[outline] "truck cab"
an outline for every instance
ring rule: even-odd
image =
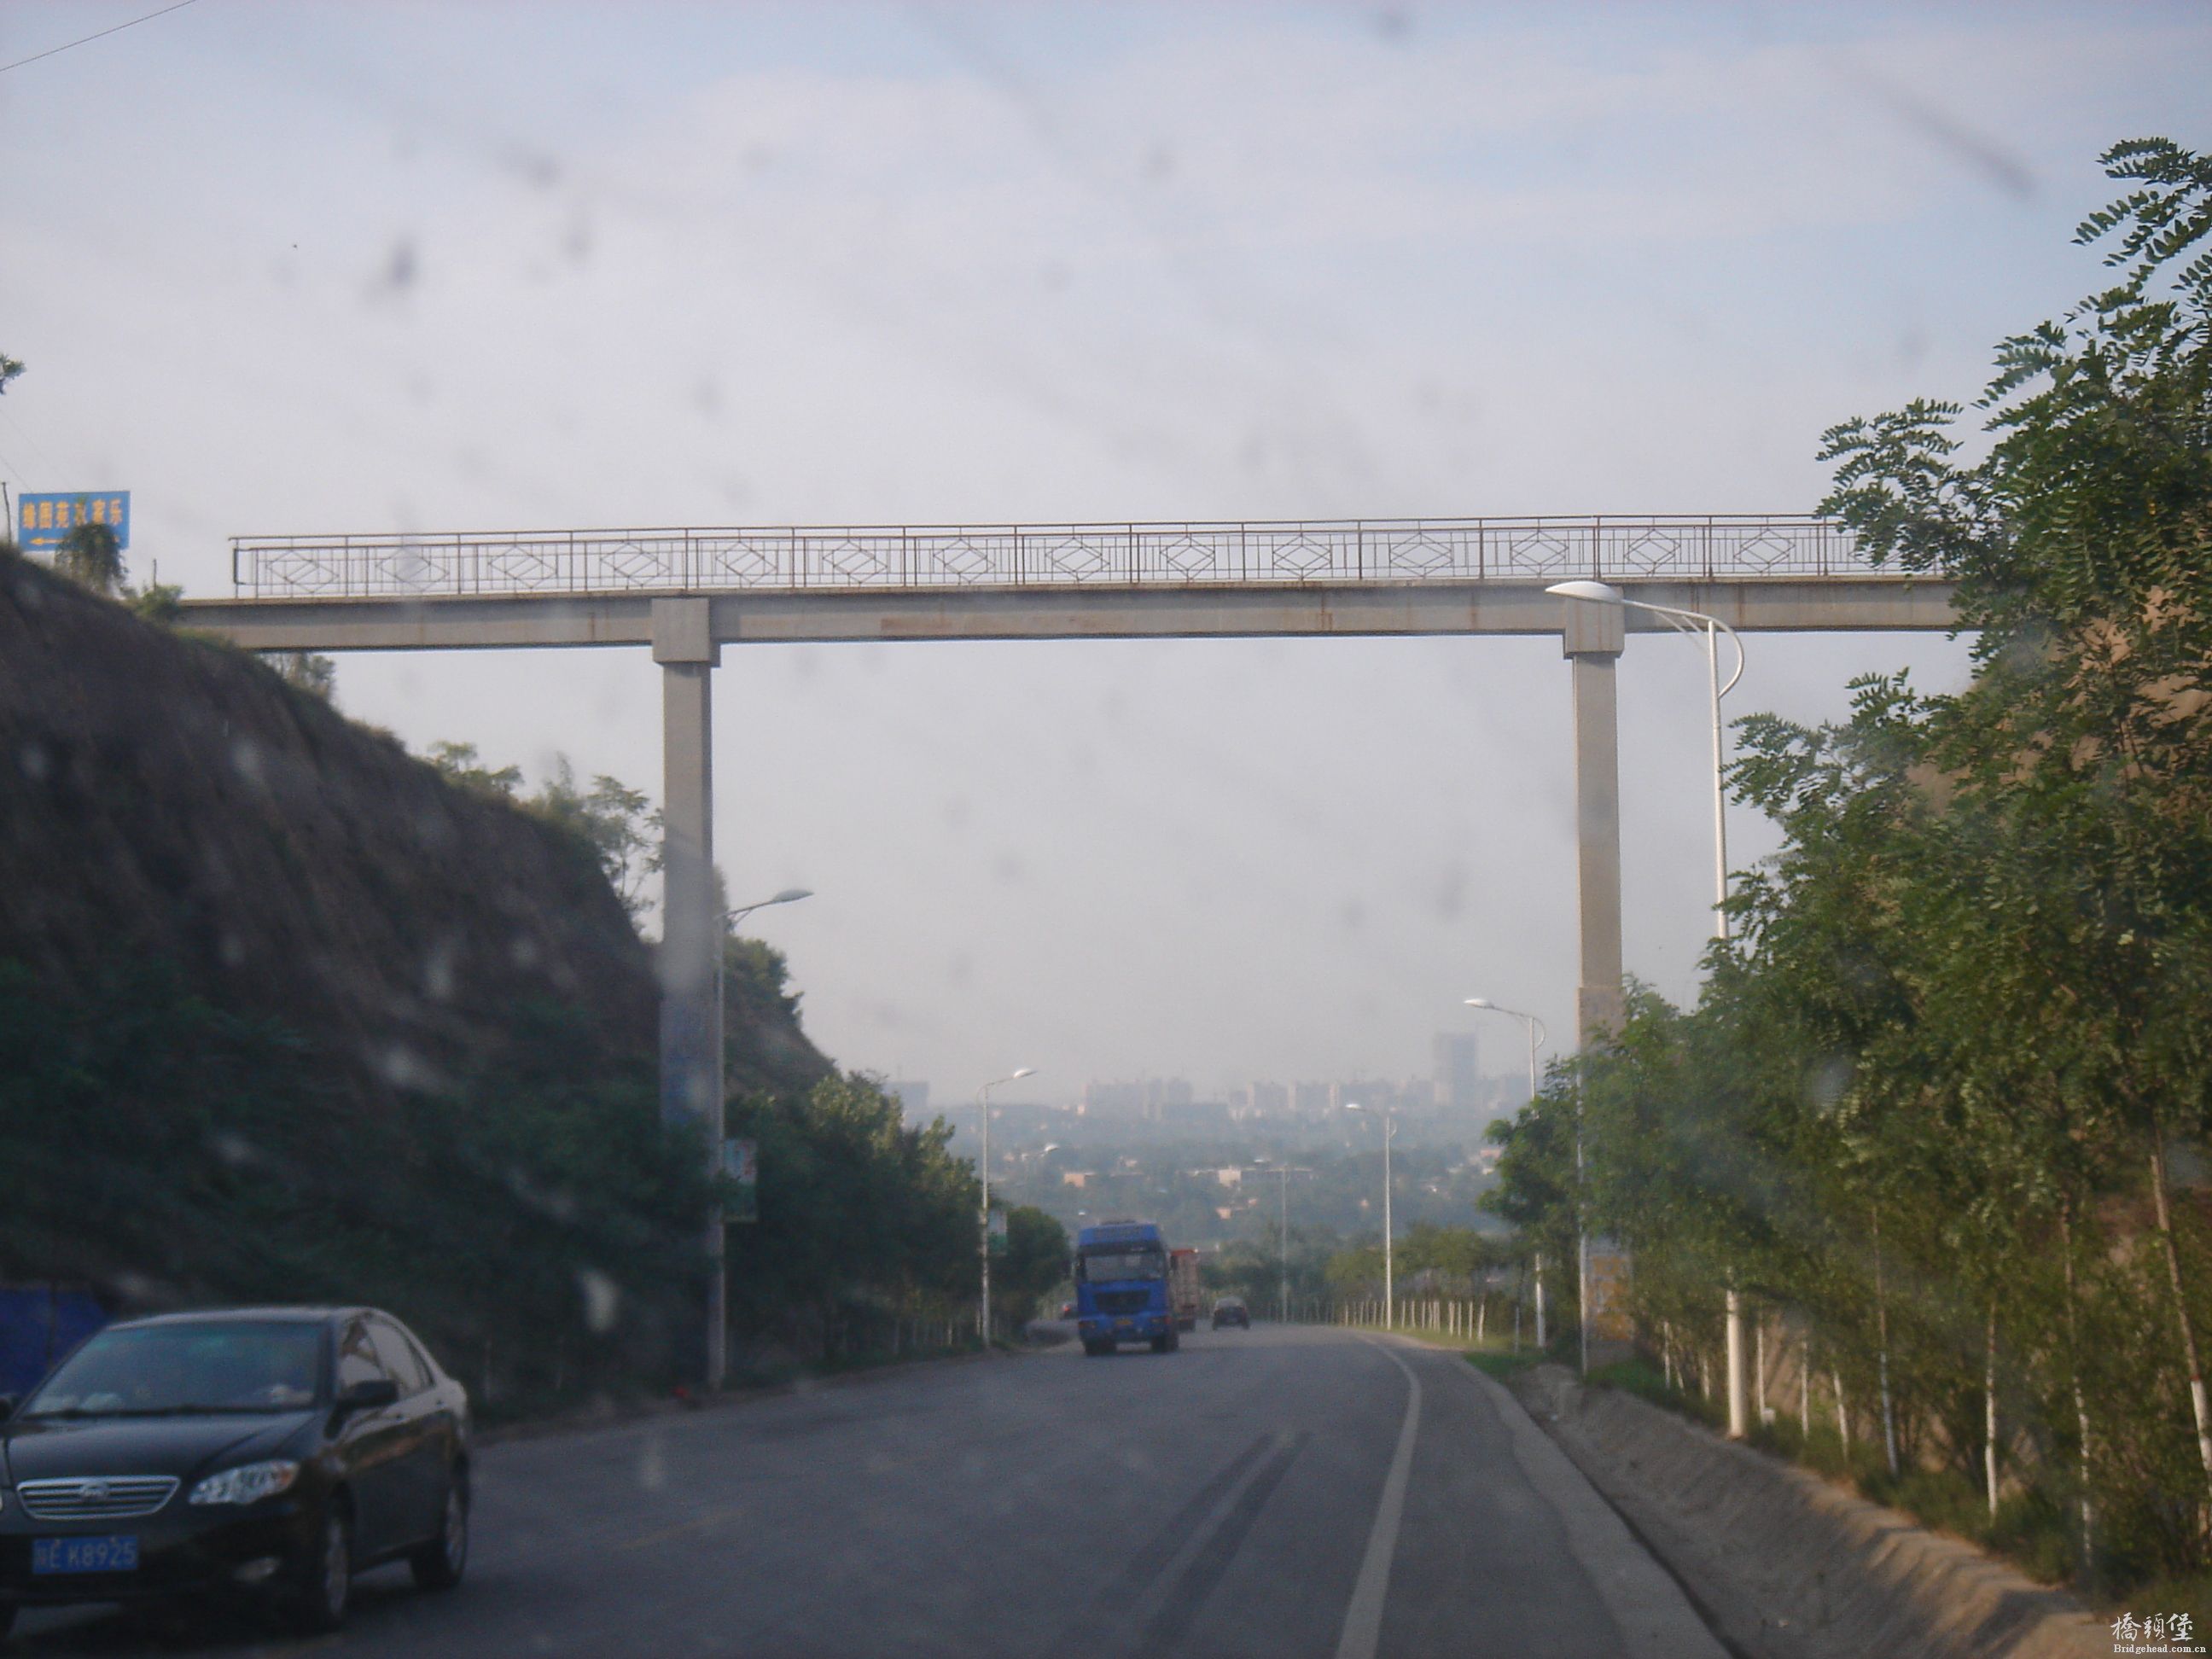
[[[1156,1224],[1132,1220],[1110,1222],[1079,1230],[1073,1269],[1078,1330],[1086,1354],[1096,1357],[1111,1354],[1124,1342],[1146,1341],[1155,1352],[1174,1352],[1179,1346],[1178,1326],[1169,1284],[1169,1251]]]

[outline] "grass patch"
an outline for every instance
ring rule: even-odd
[[[1711,1426],[1721,1426],[1724,1420],[1724,1407],[1717,1401],[1706,1400],[1702,1395],[1670,1385],[1662,1370],[1646,1358],[1638,1356],[1595,1369],[1587,1379],[1590,1386],[1607,1388],[1630,1394]]]
[[[1498,1380],[1510,1382],[1512,1378],[1543,1362],[1546,1356],[1532,1348],[1516,1352],[1506,1350],[1475,1349],[1465,1352],[1463,1358],[1473,1366]]]

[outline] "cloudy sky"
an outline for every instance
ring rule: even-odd
[[[2094,158],[2112,140],[2151,133],[2212,145],[2212,16],[2200,4],[1422,6],[308,6],[205,0],[47,58],[21,60],[158,5],[18,3],[0,12],[0,348],[30,368],[0,403],[0,473],[14,489],[131,489],[135,573],[223,593],[234,533],[611,526],[1808,510],[1821,495],[1820,428],[1922,393],[1971,398],[1996,338],[2057,313],[2098,277],[2069,230],[2110,193]],[[1449,640],[744,647],[717,675],[718,851],[738,899],[801,883],[819,896],[755,920],[790,957],[815,1036],[845,1064],[932,1080],[945,1097],[1025,1063],[1042,1098],[1074,1099],[1087,1079],[1180,1073],[1199,1083],[1426,1073],[1430,1040],[1478,993],[1569,1024],[1574,975],[1566,671],[1554,642]],[[642,652],[349,658],[340,703],[420,746],[453,738],[540,776],[556,754],[659,793],[658,684]],[[1637,639],[1621,665],[1629,966],[1672,995],[1693,995],[1711,868],[1699,653],[1664,636]],[[1733,709],[1833,716],[1854,673],[1907,665],[1933,686],[1957,681],[1964,650],[1942,639],[1759,637]],[[1740,865],[1772,848],[1764,825],[1738,811],[1729,829]],[[1504,1021],[1486,1032],[1490,1070],[1513,1070],[1518,1040]]]

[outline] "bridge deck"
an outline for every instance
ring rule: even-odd
[[[854,589],[709,593],[713,638],[720,643],[911,640],[1494,635],[1559,635],[1563,601],[1528,581],[1073,589],[1054,592],[972,587],[953,592]],[[249,649],[336,651],[647,645],[652,641],[651,608],[656,593],[186,601],[185,624],[221,634]],[[1769,581],[1621,582],[1631,598],[1711,613],[1742,631],[1948,631],[1956,624],[1948,584],[1923,579],[1799,578]],[[1631,611],[1631,631],[1648,626]]]
[[[1835,522],[1787,514],[1691,517],[1419,520],[1279,523],[665,529],[235,538],[233,599],[187,602],[188,621],[255,649],[353,650],[647,644],[653,598],[708,595],[717,641],[1559,633],[1562,607],[1544,586],[1571,576],[1604,579],[1650,602],[1710,611],[1743,630],[1945,630],[1954,625],[1948,585],[1877,569]]]

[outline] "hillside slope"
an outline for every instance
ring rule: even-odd
[[[564,829],[496,796],[463,787],[234,649],[149,624],[11,553],[0,552],[0,1279],[88,1280],[120,1309],[241,1298],[376,1300],[400,1308],[500,1393],[568,1387],[594,1370],[634,1378],[669,1363],[688,1328],[704,1183],[696,1143],[662,1134],[653,1080],[657,994],[649,957],[586,845]],[[770,987],[732,984],[732,1069],[742,1088],[800,1095],[831,1070]]]

